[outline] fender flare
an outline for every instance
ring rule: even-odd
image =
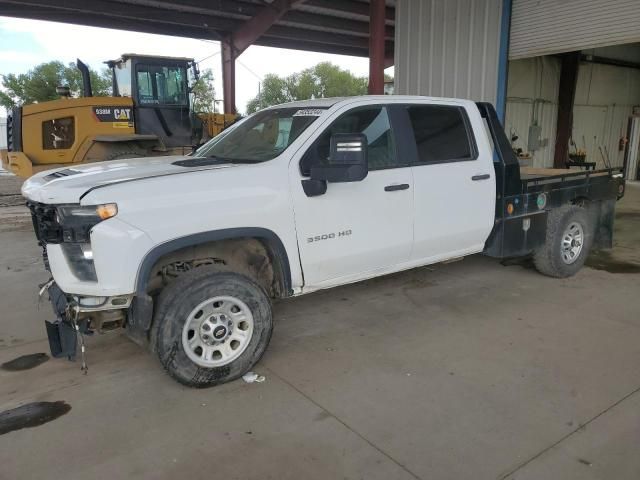
[[[273,261],[277,264],[282,276],[284,297],[293,295],[290,263],[286,249],[278,235],[269,229],[254,227],[241,227],[202,232],[181,237],[167,241],[156,246],[147,253],[139,266],[136,281],[136,295],[146,296],[146,288],[152,268],[161,257],[180,249],[215,241],[239,238],[256,238],[265,242],[274,254]]]

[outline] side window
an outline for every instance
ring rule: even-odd
[[[131,97],[132,94],[131,89],[131,76],[130,61],[125,64],[127,65],[117,64],[114,69],[116,80],[118,95],[125,97]]]
[[[150,72],[146,71],[137,71],[138,94],[138,98],[141,103],[154,103],[154,94],[153,90],[152,79]],[[155,103],[158,103],[156,99]]]
[[[454,106],[423,105],[419,106],[411,106],[407,108],[416,143],[419,163],[438,163],[452,161],[471,160],[475,158],[474,144],[469,135],[464,111],[460,108]]]
[[[42,129],[43,149],[48,150],[67,149],[71,148],[75,140],[75,122],[74,117],[65,117],[60,119],[49,120],[42,123]]]
[[[333,134],[340,133],[364,133],[368,141],[368,156],[369,170],[397,167],[397,159],[394,138],[386,108],[382,107],[365,107],[347,112],[334,121],[313,144],[303,157],[300,163],[301,174],[309,176],[311,167],[327,161],[330,150],[330,139]]]

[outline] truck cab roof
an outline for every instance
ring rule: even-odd
[[[305,100],[295,101],[272,106],[268,109],[293,108],[329,108],[342,103],[346,104],[351,103],[356,101],[360,102],[375,101],[381,103],[411,103],[419,101],[446,102],[456,102],[462,104],[474,105],[474,101],[452,98],[434,97],[410,95],[365,95],[361,96],[356,96],[334,97]]]

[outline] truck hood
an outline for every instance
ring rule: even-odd
[[[41,172],[29,178],[23,185],[21,190],[24,197],[32,201],[50,204],[79,203],[82,196],[88,191],[94,188],[106,185],[168,175],[188,173],[196,171],[236,167],[236,164],[219,164],[190,167],[174,165],[176,161],[193,159],[195,157],[183,156],[163,156],[118,160],[92,163],[49,170]]]

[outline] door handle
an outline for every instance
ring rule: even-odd
[[[481,174],[479,175],[475,175],[471,177],[472,181],[476,181],[485,180],[490,178],[490,174]]]
[[[394,185],[389,185],[384,187],[384,190],[387,192],[403,190],[409,189],[409,184],[392,184]]]

